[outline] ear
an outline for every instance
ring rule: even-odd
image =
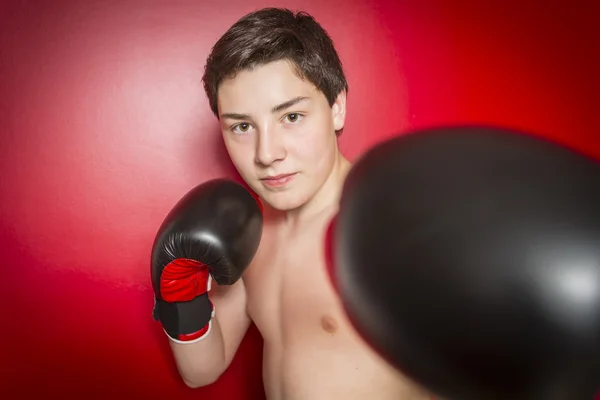
[[[334,130],[337,131],[341,130],[344,127],[346,114],[346,91],[342,90],[338,95],[332,107],[332,115],[334,126]]]

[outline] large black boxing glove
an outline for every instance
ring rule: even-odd
[[[214,310],[208,296],[212,277],[218,285],[231,285],[239,279],[252,260],[258,248],[262,232],[262,210],[258,199],[240,184],[226,179],[215,179],[199,185],[186,194],[169,213],[160,227],[154,241],[151,258],[151,277],[155,296],[154,319],[160,321],[166,334],[174,341],[180,343],[192,343],[202,339],[209,333]]]
[[[372,148],[356,162],[345,181],[338,216],[330,225],[328,253],[333,281],[351,321],[366,341],[393,365],[426,388],[448,400],[591,400],[600,383],[600,162],[549,140],[503,129],[471,126],[419,131],[393,138]]]

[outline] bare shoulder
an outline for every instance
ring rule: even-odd
[[[275,242],[276,236],[275,234],[277,225],[271,221],[267,219],[264,223],[260,242],[257,251],[250,264],[244,273],[243,278],[247,285],[252,283],[260,274],[262,274],[269,264],[272,264],[273,250],[276,244]]]
[[[276,258],[277,254],[275,250],[278,246],[275,242],[274,227],[267,221],[264,226],[260,244],[258,249],[250,265],[245,272],[243,276],[247,298],[247,311],[261,333],[264,339],[270,339],[275,333],[273,330],[277,324],[274,319],[277,315],[274,311],[278,303],[278,289],[280,285],[281,278],[277,267],[278,265]]]

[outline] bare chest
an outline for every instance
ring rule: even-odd
[[[424,399],[424,394],[387,365],[367,347],[352,328],[345,315],[341,303],[330,282],[326,267],[325,254],[325,224],[308,228],[292,237],[278,236],[266,229],[258,254],[244,277],[248,298],[248,311],[263,337],[265,347],[263,365],[263,372],[265,387],[269,399],[328,399],[333,398]]]
[[[289,237],[281,237],[265,235],[264,246],[260,249],[253,265],[244,278],[248,293],[248,311],[265,339],[278,343],[289,343],[295,341],[297,337],[313,339],[321,335],[330,336],[343,330],[343,313],[338,299],[331,285],[327,274],[324,253],[324,229],[310,229]]]

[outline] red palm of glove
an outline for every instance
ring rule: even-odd
[[[182,302],[189,301],[200,295],[204,294],[210,290],[210,281],[209,268],[199,261],[188,259],[176,259],[169,263],[164,269],[161,275],[160,284],[160,293],[163,300],[167,302]]]

